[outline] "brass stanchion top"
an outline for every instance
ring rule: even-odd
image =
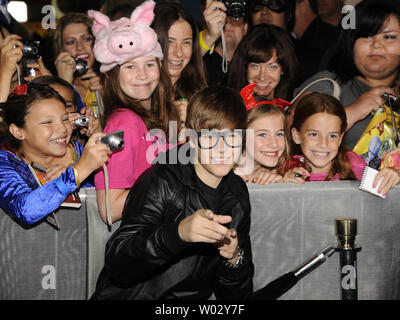
[[[335,231],[338,241],[338,247],[341,248],[346,249],[350,249],[354,248],[354,244],[356,235],[357,235],[357,219],[349,218],[338,218],[340,219],[335,219]]]

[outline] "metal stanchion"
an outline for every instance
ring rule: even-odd
[[[335,219],[335,232],[337,237],[338,243],[336,250],[340,255],[340,273],[341,295],[341,300],[358,300],[357,274],[357,252],[361,250],[361,248],[355,244],[355,238],[357,234],[357,220],[348,218]]]
[[[331,244],[326,247],[297,267],[293,270],[276,279],[254,293],[251,299],[256,300],[264,300],[277,299],[282,295],[293,287],[296,283],[325,262],[327,257],[331,257],[336,251],[340,253],[340,270],[341,300],[358,300],[357,275],[357,252],[361,250],[361,247],[355,245],[355,238],[357,234],[357,219],[343,218],[340,219],[335,219],[335,232],[337,239],[337,244]]]

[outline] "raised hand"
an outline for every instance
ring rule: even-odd
[[[67,52],[61,52],[57,57],[55,61],[55,66],[57,71],[58,77],[59,77],[65,80],[71,84],[73,83],[74,75],[76,68],[76,64],[74,58]]]
[[[178,231],[179,235],[183,241],[188,242],[195,242],[216,243],[225,239],[229,234],[229,229],[222,225],[231,222],[232,217],[228,215],[219,215],[215,214],[210,210],[204,209],[200,209],[191,215],[187,217],[181,221],[178,227]]]

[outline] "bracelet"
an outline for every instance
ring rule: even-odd
[[[75,166],[75,165],[70,166],[73,168],[75,179],[78,189],[80,186],[80,182],[78,172]]]
[[[228,260],[223,260],[223,264],[227,267],[232,269],[236,269],[242,264],[244,256],[244,252],[242,248],[239,248],[237,254],[236,261],[233,263],[228,262]]]
[[[200,45],[205,51],[209,51],[209,50],[213,49],[214,45],[213,43],[212,47],[207,46],[205,43],[203,39],[203,32],[202,30],[199,34],[199,39]]]

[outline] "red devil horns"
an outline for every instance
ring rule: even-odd
[[[253,90],[257,85],[257,83],[253,83],[246,86],[241,90],[240,94],[246,106],[246,111],[248,111],[257,106],[263,104],[268,104],[275,105],[281,109],[283,110],[285,106],[291,106],[290,102],[287,101],[283,99],[278,98],[271,101],[255,101],[253,94]]]

